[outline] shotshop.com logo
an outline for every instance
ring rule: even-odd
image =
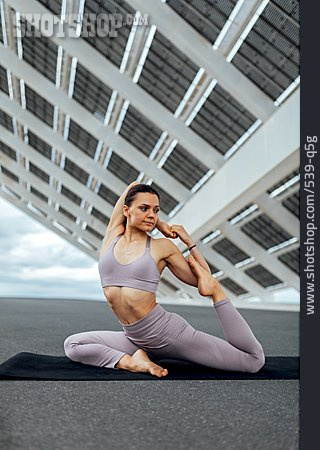
[[[14,14],[14,23],[13,32],[15,37],[40,37],[43,35],[50,37],[54,36],[59,38],[68,37],[72,38],[85,37],[117,37],[117,30],[125,26],[144,26],[148,25],[148,14],[128,14],[124,15],[115,13],[113,14],[95,14],[91,13],[77,14],[69,14],[64,16],[63,19],[53,14],[28,13],[21,15]]]

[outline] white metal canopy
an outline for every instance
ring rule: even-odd
[[[260,29],[255,26],[265,20],[264,11],[275,7],[272,1],[251,0],[237,3],[221,29],[216,43],[208,41],[194,23],[187,20],[164,1],[127,0],[121,4],[148,16],[148,26],[131,28],[126,42],[109,38],[94,45],[84,38],[62,38],[43,30],[43,38],[33,38],[34,61],[24,54],[28,39],[13,36],[14,19],[26,13],[53,14],[42,1],[0,0],[1,23],[0,44],[0,195],[96,260],[106,226],[103,218],[112,216],[113,204],[102,193],[103,189],[117,198],[133,179],[159,186],[163,208],[160,217],[171,223],[183,224],[208,262],[220,270],[216,275],[238,305],[249,305],[251,297],[260,298],[260,305],[272,305],[274,294],[285,287],[299,290],[297,254],[299,247],[299,223],[297,210],[287,202],[295,204],[298,190],[299,144],[299,78],[291,79],[286,61],[293,67],[297,60],[285,48],[276,50],[282,58],[273,60],[265,50],[277,38],[279,31],[274,23],[273,39],[267,34],[256,39]],[[80,64],[87,79],[89,91],[95,82],[112,93],[109,103],[105,105],[105,120],[89,108],[95,100],[84,90],[81,101],[73,94]],[[250,78],[227,58],[242,35],[244,43],[259,46],[251,51],[258,71]],[[165,295],[178,298],[181,294],[198,299],[197,289],[183,284],[166,269],[158,290]],[[248,261],[231,262],[229,253],[220,254],[214,244],[225,239],[249,257]],[[56,67],[56,85],[49,76],[47,62],[39,56],[41,46],[50,54],[50,43],[56,45],[57,59],[49,62]],[[260,241],[254,233],[254,220],[265,219],[272,230],[270,242]],[[85,11],[92,3],[105,7],[98,0],[66,2],[68,11],[78,13],[80,2]],[[122,69],[103,53],[101,45],[122,55]],[[80,205],[61,193],[61,185],[82,199]],[[97,146],[92,157],[86,150],[85,132]],[[266,83],[283,91],[279,99],[271,98]],[[51,159],[40,145],[36,149],[29,133],[44,142]],[[49,124],[41,109],[53,110],[54,122]],[[69,139],[71,122],[77,126],[76,138]],[[167,101],[177,102],[176,111],[169,110]],[[139,142],[150,142],[149,152],[141,148]],[[292,39],[281,30],[283,44]],[[89,176],[85,182],[78,174],[81,170]],[[283,23],[292,13],[283,10]],[[164,50],[161,35],[170,43]],[[271,193],[277,185],[281,195]],[[231,220],[237,213],[241,216],[237,222]],[[190,0],[184,7],[197,6]],[[75,168],[66,170],[65,161]],[[48,174],[49,183],[44,179],[40,174]],[[243,224],[251,225],[249,234]],[[182,252],[186,246],[177,243]],[[253,204],[252,214],[246,210]]]

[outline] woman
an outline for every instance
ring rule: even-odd
[[[151,186],[134,182],[129,185],[117,202],[107,228],[100,252],[99,270],[104,294],[110,306],[121,324],[123,331],[95,331],[76,334],[68,337],[64,344],[66,355],[71,359],[85,364],[137,372],[147,372],[158,377],[162,377],[168,374],[168,370],[151,361],[148,357],[180,359],[219,369],[248,372],[257,372],[264,364],[264,353],[262,347],[241,315],[227,298],[220,285],[211,275],[209,267],[183,226],[177,225],[170,226],[158,218],[160,196]],[[225,334],[227,341],[196,330],[178,314],[168,312],[157,303],[155,292],[165,266],[183,282],[196,287],[202,296],[211,296]],[[166,238],[152,239],[148,234],[156,226],[164,236],[171,238],[179,237],[189,248],[190,255],[187,262],[180,251],[173,242]]]

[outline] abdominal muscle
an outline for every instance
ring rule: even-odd
[[[140,290],[127,287],[109,286],[102,289],[109,305],[118,319],[123,324],[131,324],[141,319],[149,313],[157,304],[155,294],[150,292]]]

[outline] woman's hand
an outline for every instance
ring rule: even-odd
[[[177,233],[172,231],[171,225],[170,225],[163,221],[159,220],[158,219],[156,226],[156,227],[164,236],[169,238],[176,239],[177,237]]]
[[[177,237],[179,237],[181,241],[185,243],[188,247],[192,246],[194,243],[192,239],[185,229],[182,225],[171,225],[171,231],[175,233],[176,233]]]

